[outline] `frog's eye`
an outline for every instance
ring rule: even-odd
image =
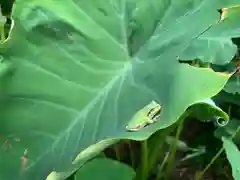
[[[149,110],[147,114],[148,118],[149,117],[153,114],[155,108],[153,108]]]
[[[148,117],[152,119],[156,117],[154,116],[159,116],[160,112],[160,106],[157,107],[159,108],[154,107],[156,108],[152,108],[151,111],[150,109],[147,115]]]

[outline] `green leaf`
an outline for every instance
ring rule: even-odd
[[[227,113],[223,111],[220,107],[216,105],[214,101],[211,99],[204,99],[206,100],[202,100],[192,106],[191,107],[192,116],[201,120],[203,120],[207,121],[211,119],[213,119],[215,124],[221,126],[225,126],[229,121],[229,117]]]
[[[240,152],[237,147],[231,140],[224,137],[222,138],[223,144],[223,146],[225,150],[227,157],[227,158],[231,165],[232,171],[232,176],[233,176],[235,180],[239,180],[240,178]]]
[[[177,139],[176,138],[171,136],[167,136],[165,142],[166,140],[166,143],[170,146],[171,146],[175,143],[176,143],[177,149],[178,151],[185,152],[192,150],[193,150],[192,148],[187,145],[184,141]]]
[[[66,180],[87,180],[91,179],[108,180],[116,179],[123,180],[121,179],[128,180],[132,180],[135,176],[135,171],[129,166],[118,161],[106,158],[95,158],[87,163],[82,167],[79,169],[70,177]],[[52,172],[50,176],[49,175],[48,180],[53,180],[58,179],[57,173],[53,172]]]
[[[202,146],[197,147],[199,148],[192,149],[194,150],[190,153],[187,153],[181,160],[181,162],[194,158],[198,157],[206,153],[207,151],[206,152],[206,147]]]
[[[215,130],[214,135],[216,137],[220,139],[223,137],[228,137],[228,138],[232,137],[234,133],[235,133],[238,128],[240,128],[240,120],[238,119],[231,119],[227,125],[223,127],[219,127],[219,128]],[[240,134],[239,132],[234,136],[233,140],[237,143],[239,144],[240,142]]]
[[[240,10],[239,12],[240,6],[228,8],[227,13],[224,14],[224,19],[220,21],[220,24],[217,24],[217,22],[213,23],[209,31],[207,31],[200,36],[187,47],[181,55],[180,58],[184,60],[191,60],[197,58],[202,60],[203,62],[207,62],[220,65],[226,64],[230,62],[236,53],[238,47],[232,42],[231,37],[239,37],[240,33],[237,29],[239,28],[239,24],[236,20],[240,15]],[[226,6],[221,8],[227,8]],[[226,31],[222,31],[223,28]],[[220,18],[220,13],[219,16]]]
[[[214,99],[214,100],[220,103],[227,103],[236,105],[240,106],[240,96],[239,94],[235,94],[224,92],[226,91],[222,91],[212,99]]]
[[[166,0],[162,1],[154,0],[154,6],[150,6],[149,1],[139,0],[135,7],[141,9],[133,14],[133,10],[128,5],[133,5],[135,1],[89,0],[90,1],[74,0],[38,0],[32,1],[18,0],[13,10],[13,17],[15,24],[9,40],[1,46],[1,53],[4,59],[13,62],[13,71],[4,80],[5,98],[1,99],[0,113],[1,117],[1,123],[0,130],[3,144],[7,144],[7,150],[2,149],[0,155],[0,178],[4,180],[13,179],[33,179],[40,180],[45,179],[51,172],[56,171],[58,179],[64,179],[80,166],[105,148],[119,139],[127,139],[144,140],[158,130],[172,125],[188,107],[202,100],[216,95],[223,87],[231,75],[216,73],[210,69],[201,69],[179,63],[177,58],[189,43],[219,18],[216,9],[237,1],[201,0],[172,1]],[[163,106],[159,121],[137,132],[127,132],[125,128],[134,113],[152,100],[156,101]],[[153,7],[161,11],[151,14]],[[138,18],[134,22],[131,18]],[[220,30],[225,32],[225,28]]]
[[[97,158],[84,165],[83,167],[78,170],[75,176],[75,180],[87,180],[91,179],[108,180],[114,180],[112,179],[121,180],[131,180],[134,178],[135,174],[134,170],[128,166],[118,161],[113,160],[104,158]]]
[[[238,94],[239,96],[240,92],[240,76],[238,75],[234,76],[232,76],[227,83],[224,88],[224,92],[225,91],[228,93],[234,94]]]

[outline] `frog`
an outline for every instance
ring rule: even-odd
[[[160,112],[162,108],[162,106],[155,101],[153,99],[152,101],[141,109],[137,111],[137,112],[131,119],[126,127],[127,131],[138,131],[143,128],[149,125],[158,121],[160,114]]]

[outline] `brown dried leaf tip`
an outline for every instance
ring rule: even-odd
[[[216,23],[220,23],[220,21],[223,21],[227,16],[228,11],[231,9],[236,8],[240,8],[240,5],[233,5],[235,6],[231,6],[227,8],[222,8],[219,10],[220,14],[220,18],[218,22]]]
[[[24,151],[24,154],[20,157],[21,167],[22,170],[25,170],[27,166],[28,161],[28,157],[27,156],[28,151],[26,148]]]

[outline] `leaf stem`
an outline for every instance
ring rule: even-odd
[[[0,42],[2,43],[6,40],[5,36],[5,32],[4,25],[2,26],[0,26],[0,33],[1,31],[0,35],[1,33],[1,38]]]
[[[121,156],[119,150],[119,149],[115,143],[114,148],[116,155],[116,157],[118,161],[121,161]]]
[[[134,150],[132,146],[131,141],[128,141],[127,143],[129,147],[130,155],[131,162],[133,170],[134,168],[135,170],[135,161]]]
[[[164,167],[167,162],[167,161],[169,157],[169,152],[167,152],[161,164],[159,169],[158,170],[157,174],[156,178],[157,176],[156,180],[160,180],[162,177],[164,173],[163,172]]]
[[[149,157],[149,166],[148,164],[149,169],[154,168],[152,167],[156,164],[157,160],[161,158],[162,157],[161,154],[158,153],[161,152],[162,152],[164,147],[166,137],[174,130],[175,126],[174,125],[172,126],[162,130],[160,130],[149,140],[151,147],[148,148],[152,151],[148,153],[152,155],[150,156]],[[161,157],[159,157],[160,155]]]
[[[144,140],[141,144],[141,173],[142,171],[141,176],[141,180],[146,180],[148,177],[148,145],[147,140]]]
[[[186,118],[190,113],[189,111],[186,111],[180,118],[178,127],[177,128],[176,136],[175,141],[171,147],[170,153],[169,156],[168,163],[166,168],[166,172],[164,178],[166,180],[170,179],[169,178],[169,175],[172,170],[174,162],[175,156],[175,154],[177,150],[177,143],[179,139],[180,135],[181,132],[183,127],[183,123]]]

